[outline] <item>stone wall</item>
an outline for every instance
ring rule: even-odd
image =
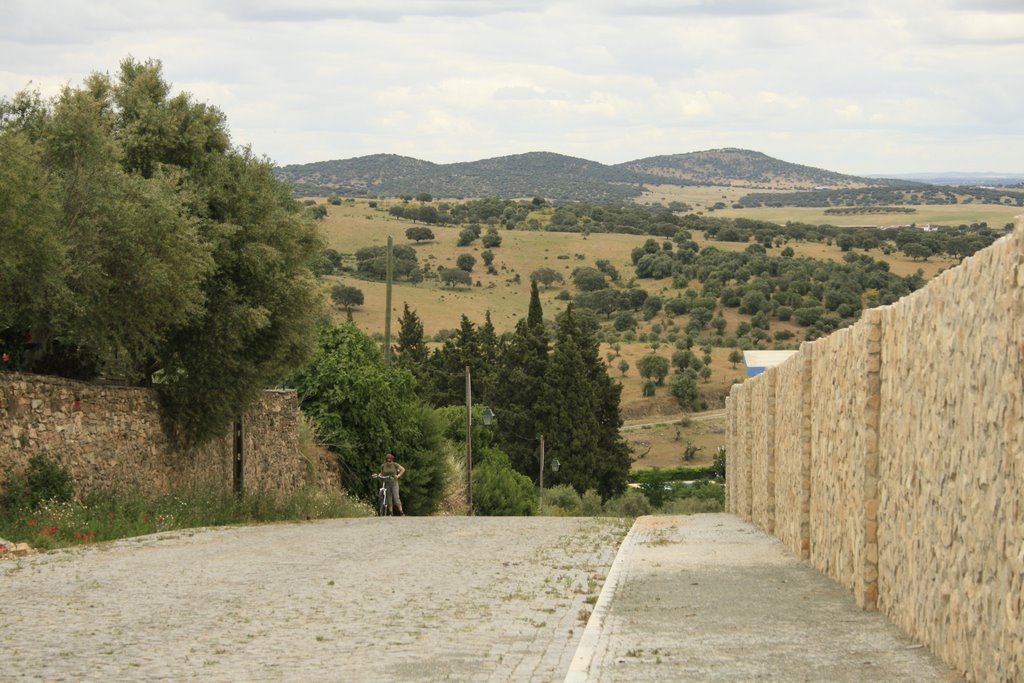
[[[78,494],[110,487],[130,488],[149,493],[164,492],[177,485],[207,484],[230,490],[234,482],[233,432],[230,426],[225,435],[195,450],[176,451],[162,431],[156,394],[153,390],[88,384],[54,377],[0,373],[0,473],[20,471],[37,452],[47,454],[63,463],[73,476]],[[283,495],[310,482],[322,486],[337,486],[337,473],[331,471],[331,463],[318,458],[309,462],[300,451],[298,441],[299,413],[296,395],[290,391],[268,391],[243,417],[243,482],[246,489],[260,489]]]
[[[974,680],[1024,680],[1024,396],[1024,226],[894,305],[867,311],[857,324],[804,347],[773,373],[761,375],[733,388],[727,406],[729,422],[728,478],[729,510],[778,535],[796,554],[852,591],[860,605],[878,609],[945,661]],[[766,445],[764,424],[772,414],[773,442]],[[774,508],[760,501],[774,498]]]

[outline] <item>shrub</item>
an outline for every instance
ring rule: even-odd
[[[6,483],[1,506],[8,510],[34,510],[44,501],[68,502],[72,500],[74,493],[73,481],[68,469],[56,460],[44,454],[37,454],[31,457],[23,473],[9,476]]]
[[[473,507],[476,514],[501,516],[532,515],[536,510],[533,484],[529,478],[513,470],[506,455],[498,451],[490,451],[484,461],[473,469]]]
[[[602,501],[600,496],[594,489],[589,489],[581,496],[580,511],[580,515],[585,516],[599,516],[602,512]]]
[[[557,507],[569,515],[575,515],[579,514],[581,506],[581,497],[572,486],[563,484],[545,490],[544,495],[545,510],[548,514],[548,507]]]
[[[611,499],[604,506],[605,513],[612,516],[629,517],[635,517],[650,514],[653,508],[645,495],[639,491],[634,489],[630,489],[621,495]]]

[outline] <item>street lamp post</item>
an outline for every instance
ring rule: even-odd
[[[540,434],[540,456],[539,479],[539,512],[543,516],[544,494],[544,481],[545,459],[545,442],[544,435]],[[552,472],[557,473],[561,465],[556,457],[550,464]]]

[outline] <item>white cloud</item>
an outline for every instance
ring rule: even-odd
[[[77,83],[92,70],[115,71],[124,56],[161,58],[168,81],[225,110],[235,139],[284,164],[392,152],[442,163],[544,149],[611,163],[647,156],[726,146],[748,147],[785,159],[852,173],[942,170],[1023,170],[1024,144],[1017,132],[1024,115],[1024,97],[1012,80],[1024,57],[1024,8],[1018,0],[873,0],[853,5],[825,0],[647,0],[643,2],[510,0],[244,1],[182,0],[171,5],[150,0],[132,3],[2,1],[0,94],[9,95],[30,82],[51,95],[64,83]]]

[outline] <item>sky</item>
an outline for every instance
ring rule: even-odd
[[[855,175],[924,172],[1024,173],[1024,0],[564,0],[369,0],[362,2],[315,0],[134,0],[128,1],[0,0],[0,98],[30,87],[49,97],[95,71],[116,73],[123,58],[159,59],[174,92],[186,91],[225,112],[234,142],[284,165],[391,152],[443,164],[536,151],[553,152],[611,164],[653,156],[727,147],[752,149],[783,160]]]

